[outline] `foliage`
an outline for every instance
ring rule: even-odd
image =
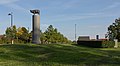
[[[17,43],[30,43],[31,42],[32,34],[32,30],[29,34],[29,31],[24,27],[15,28],[17,27],[15,26],[11,27],[13,28],[9,27],[6,29],[6,35],[5,33],[7,41],[7,42],[4,42],[7,43],[8,42],[9,44],[12,38],[13,40],[14,38],[14,42]],[[40,31],[40,40],[42,44],[46,44],[57,43],[61,44],[64,43],[70,43],[71,41],[67,39],[64,35],[59,32],[58,31],[58,30],[51,25],[49,26],[48,26],[47,30],[44,32]]]
[[[43,34],[41,30],[40,32],[40,38],[41,44],[45,44],[47,39],[47,37],[46,39],[44,32]]]
[[[108,38],[111,40],[118,39],[119,42],[120,40],[120,18],[118,19],[116,19],[115,22],[116,23],[114,23],[108,27]]]
[[[6,39],[5,40],[5,35],[1,35],[0,38],[0,44],[5,43]]]
[[[28,40],[30,40],[29,36],[30,38],[30,33],[28,31],[25,27],[22,27],[16,28],[15,24],[13,27],[8,27],[6,30],[6,35],[5,33],[6,37],[5,39],[8,41],[4,42],[5,43],[10,43],[12,38],[13,40],[14,38],[14,43],[26,43],[31,41]]]
[[[15,25],[12,27],[8,27],[6,30],[6,37],[9,38],[13,39],[17,36],[16,35],[17,30]]]
[[[48,26],[47,30],[43,33],[41,33],[41,39],[42,43],[49,43],[47,44],[54,43],[66,43],[71,42],[65,37],[64,36],[64,35],[59,32],[58,31],[58,30],[51,25],[49,26]]]
[[[49,44],[48,45],[44,44],[39,45],[27,44],[15,44],[13,45],[1,45],[0,48],[0,65],[3,66],[119,66],[120,64],[120,48],[115,49],[113,48],[92,48],[75,45],[67,44],[51,44],[53,45]]]
[[[102,47],[105,48],[113,48],[115,45],[114,41],[102,41]]]
[[[11,39],[12,40],[16,38],[16,34],[17,30],[15,25],[11,27],[8,27],[5,32],[6,34],[5,33],[6,38],[5,36],[4,40],[1,41],[7,40],[3,43],[11,43]]]
[[[30,36],[27,29],[24,27],[19,27],[17,33],[17,35],[18,39],[24,41],[26,44],[29,39],[29,35]]]

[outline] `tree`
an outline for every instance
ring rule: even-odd
[[[45,34],[44,33],[43,34],[41,30],[40,33],[40,38],[41,44],[46,44],[47,39]]]
[[[6,34],[5,33],[6,36],[6,40],[7,38],[9,43],[12,38],[13,41],[16,37],[16,35],[17,29],[16,31],[16,26],[15,25],[12,27],[8,27],[5,32]]]
[[[65,37],[64,36],[64,35],[59,32],[58,31],[58,30],[51,25],[49,26],[48,26],[47,30],[41,35],[43,36],[45,40],[44,41],[50,44],[51,43],[66,43],[70,41]]]
[[[40,40],[42,44],[46,44],[57,43],[66,43],[70,42],[64,35],[59,32],[58,31],[58,30],[51,25],[49,26],[48,26],[47,30],[44,32],[40,31]],[[9,27],[6,29],[6,34],[5,34],[7,38],[5,38],[9,41],[12,39],[10,38],[14,38],[15,42],[18,43],[26,43],[31,42],[32,34],[32,30],[29,34],[29,31],[24,27],[15,28],[17,27],[15,26],[11,27],[13,28]]]
[[[30,35],[28,31],[25,27],[19,27],[17,31],[17,37],[20,41],[21,40],[25,43],[27,43],[29,39]]]
[[[108,27],[108,38],[111,40],[118,39],[119,42],[120,40],[120,18],[119,18],[115,20],[115,23],[114,23]]]
[[[5,32],[7,33],[5,34],[6,36],[7,41],[10,42],[11,39],[14,39],[14,42],[17,43],[24,43],[22,42],[26,43],[31,41],[30,40],[31,35],[28,30],[24,27],[22,27],[16,28],[15,24],[13,27],[8,27]]]

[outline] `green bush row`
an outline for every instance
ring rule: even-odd
[[[114,47],[115,44],[114,41],[104,41],[100,40],[102,41],[98,40],[94,41],[90,40],[91,41],[77,41],[77,44],[80,45],[91,47],[100,48],[110,48]]]
[[[102,41],[102,47],[105,48],[111,48],[115,46],[115,42],[113,41]]]

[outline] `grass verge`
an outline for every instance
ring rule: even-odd
[[[0,66],[119,66],[120,64],[120,48],[114,49],[116,48],[92,48],[75,45],[67,44],[56,44],[42,45],[28,44],[24,45],[26,44],[14,44],[12,45],[0,45]]]

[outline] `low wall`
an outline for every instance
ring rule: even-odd
[[[77,44],[79,45],[88,46],[89,47],[102,48],[113,48],[115,46],[115,42],[113,41],[109,41],[97,40],[91,40],[87,41],[89,40],[83,41],[79,41],[78,39]]]
[[[79,45],[82,45],[91,47],[100,48],[102,47],[102,41],[98,40],[100,41],[94,41],[91,40],[87,41],[77,41],[78,46]]]

